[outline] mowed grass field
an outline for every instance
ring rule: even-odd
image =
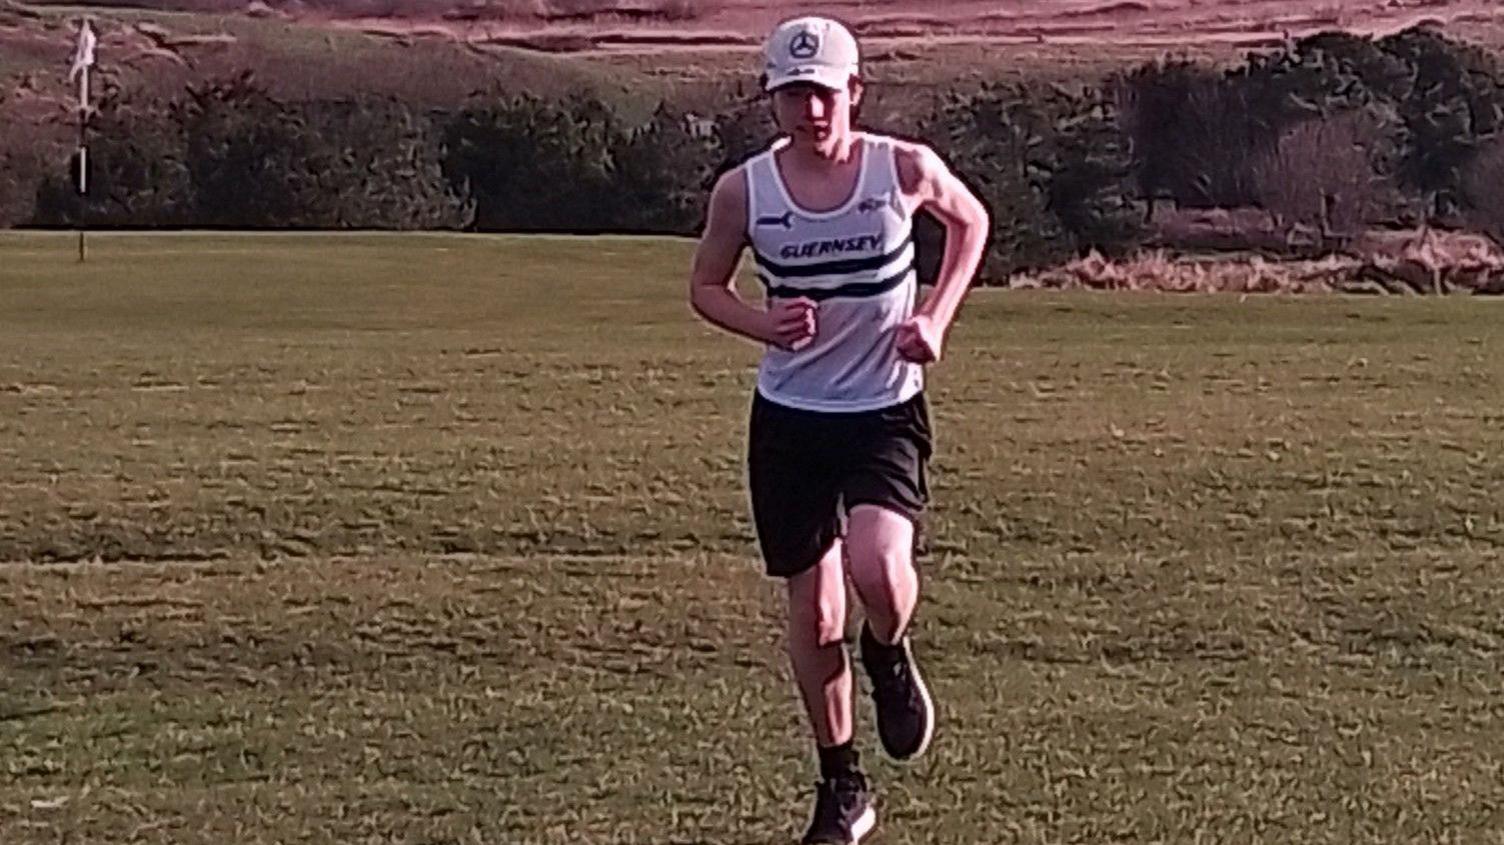
[[[813,756],[781,648],[782,594],[759,574],[740,466],[755,349],[698,325],[683,302],[689,243],[671,240],[405,236],[96,236],[81,268],[70,235],[2,234],[0,238],[0,749],[0,842],[783,843],[801,833],[812,793]],[[932,753],[905,769],[881,760],[864,697],[858,727],[881,797],[880,842],[1504,842],[1504,310],[1486,300],[1189,297],[978,290],[930,382],[939,442],[918,644],[942,718]]]

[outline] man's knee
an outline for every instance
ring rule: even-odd
[[[846,627],[847,606],[844,580],[838,577],[817,577],[806,583],[790,585],[790,626],[799,642],[813,644],[818,647],[826,647],[843,641]]]
[[[890,510],[868,505],[860,505],[853,509],[849,525],[848,550],[852,578],[859,586],[881,588],[907,577],[913,563],[914,524],[906,516]]]
[[[903,577],[905,569],[912,566],[910,550],[905,546],[890,542],[868,544],[863,546],[853,543],[850,564],[851,578],[862,588],[886,589]]]
[[[791,625],[801,635],[800,639],[822,648],[843,642],[846,624],[846,610],[844,596],[838,599],[821,594],[802,607],[794,608],[791,613]]]

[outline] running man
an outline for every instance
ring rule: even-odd
[[[873,798],[853,741],[853,678],[845,645],[848,577],[865,612],[859,654],[872,683],[878,731],[884,750],[899,761],[924,753],[936,724],[933,704],[913,657],[908,632],[920,589],[913,558],[915,523],[928,501],[926,465],[931,453],[931,430],[924,390],[924,367],[941,359],[945,338],[982,257],[990,224],[984,207],[930,147],[854,129],[853,119],[862,96],[858,46],[850,31],[834,20],[807,16],[780,23],[766,43],[764,80],[781,135],[770,147],[720,177],[710,196],[707,222],[692,265],[690,304],[709,323],[766,346],[750,413],[748,471],[753,518],[767,573],[788,584],[788,651],[816,742],[821,777],[805,843],[856,843],[877,824]],[[935,215],[947,232],[936,285],[919,301],[911,218],[921,209]],[[745,247],[750,247],[767,296],[765,310],[745,303],[733,283]]]

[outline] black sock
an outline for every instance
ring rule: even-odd
[[[821,778],[827,780],[859,773],[859,754],[854,745],[854,740],[848,740],[845,744],[829,747],[817,747]]]

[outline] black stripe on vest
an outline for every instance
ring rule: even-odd
[[[759,274],[759,278],[767,289],[767,295],[771,298],[793,298],[804,297],[817,302],[838,297],[845,298],[867,298],[882,295],[900,286],[914,269],[911,263],[901,271],[887,278],[873,282],[848,283],[832,288],[803,288],[792,286],[771,284],[766,276]]]
[[[777,263],[760,253],[754,253],[756,263],[765,271],[772,275],[794,278],[855,273],[879,269],[897,258],[912,242],[912,236],[908,236],[892,251],[884,255],[861,258],[841,259],[805,265],[790,265]]]

